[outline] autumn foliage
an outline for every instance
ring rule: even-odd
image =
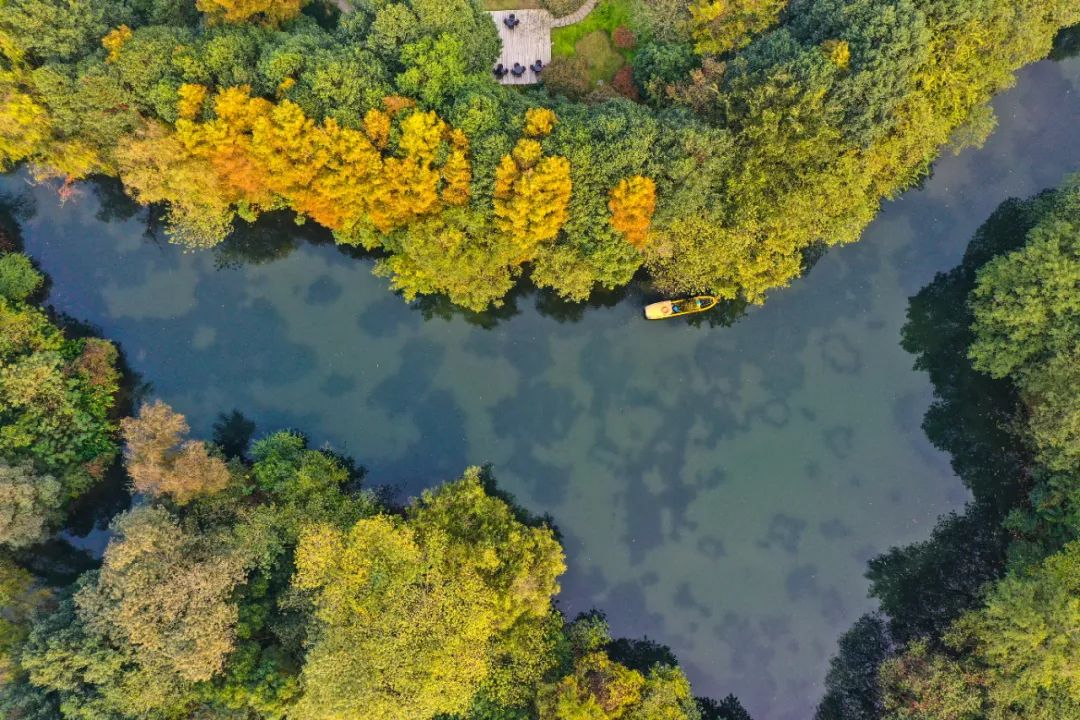
[[[755,34],[764,30],[777,21],[788,0],[699,0],[688,8],[692,18],[691,25],[696,51],[701,54],[720,54],[739,49],[747,45]]]
[[[495,201],[496,226],[512,240],[520,251],[523,261],[531,258],[540,243],[554,239],[568,217],[567,211],[572,187],[569,161],[563,157],[543,157],[540,143],[529,138],[518,141],[511,154],[504,156],[496,170]]]
[[[266,211],[288,211],[331,229],[337,242],[383,251],[375,266],[406,299],[437,292],[474,311],[498,305],[529,262],[531,280],[567,299],[583,299],[596,287],[618,287],[644,268],[665,294],[705,293],[756,303],[800,275],[807,247],[854,242],[885,199],[916,183],[945,143],[955,148],[978,143],[995,127],[989,101],[1021,65],[1045,57],[1058,30],[1080,22],[1077,0],[655,0],[624,14],[604,9],[589,42],[566,35],[538,79],[538,95],[504,87],[492,75],[501,47],[495,22],[472,0],[338,1],[346,12],[301,12],[307,0],[198,0],[194,3],[98,0],[6,0],[0,14],[0,168],[24,162],[36,179],[58,178],[62,188],[95,174],[119,177],[135,200],[164,206],[166,232],[188,247],[212,247],[229,235],[237,218],[251,223]],[[609,190],[632,176],[663,178],[651,218],[643,195],[612,214]]]
[[[182,86],[175,131],[154,124],[119,151],[122,179],[142,202],[170,202],[174,230],[181,240],[193,246],[214,245],[225,236],[237,211],[251,219],[263,211],[287,207],[337,232],[343,241],[371,236],[372,232],[386,233],[447,207],[467,203],[472,179],[467,137],[430,112],[402,109],[394,119],[381,110],[370,110],[364,118],[364,130],[346,128],[329,118],[320,123],[306,116],[297,104],[285,99],[277,103],[251,96],[248,87],[231,87],[214,95],[212,119],[196,121],[206,94],[196,84]],[[389,147],[394,124],[398,133],[396,147]]]
[[[222,460],[209,454],[207,446],[203,442],[185,439],[189,429],[184,416],[172,410],[169,406],[159,401],[142,407],[137,417],[125,418],[121,425],[126,444],[125,451],[128,471],[136,491],[154,496],[168,495],[181,505],[200,495],[213,493],[225,488],[230,478],[228,468]]]
[[[614,229],[623,234],[627,241],[640,250],[647,243],[649,226],[656,207],[656,195],[655,182],[650,178],[636,175],[620,181],[610,193],[608,206],[611,213],[611,223]]]
[[[525,134],[529,137],[537,138],[547,136],[553,131],[554,127],[557,122],[557,118],[554,112],[546,108],[529,108],[525,114]]]
[[[121,25],[108,33],[102,40],[102,46],[108,51],[107,62],[114,62],[118,57],[121,49],[130,39],[133,33],[132,29],[126,25]]]
[[[212,21],[231,23],[259,22],[268,25],[275,26],[295,18],[308,0],[196,0],[196,6],[201,12],[206,13]]]

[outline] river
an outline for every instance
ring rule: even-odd
[[[811,716],[836,639],[872,602],[866,598],[865,561],[879,551],[927,537],[938,514],[963,505],[968,493],[919,428],[932,388],[898,344],[909,296],[958,260],[975,229],[1008,196],[1028,196],[1080,168],[1080,59],[1036,64],[1021,72],[1017,87],[996,99],[1000,127],[983,148],[943,157],[922,187],[887,205],[859,244],[832,250],[809,274],[726,328],[642,320],[639,293],[574,314],[525,294],[506,318],[488,326],[407,306],[371,274],[369,260],[351,258],[327,244],[292,241],[314,232],[266,222],[248,237],[259,246],[298,246],[286,257],[261,263],[233,262],[212,253],[187,253],[146,232],[143,217],[124,218],[86,187],[61,204],[54,189],[29,186],[22,174],[0,178],[0,191],[33,198],[23,226],[26,249],[53,278],[50,302],[120,343],[135,371],[205,435],[219,412],[239,408],[265,431],[290,426],[353,456],[369,469],[369,483],[398,485],[404,497],[457,474],[469,464],[493,463],[499,484],[533,512],[552,514],[563,534],[569,564],[560,605],[569,613],[601,606],[617,635],[646,636],[671,646],[701,694],[737,694],[758,720],[801,720]]]

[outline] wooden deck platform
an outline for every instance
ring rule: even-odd
[[[502,42],[502,48],[497,62],[509,69],[517,62],[526,67],[525,73],[519,78],[508,73],[501,80],[502,84],[518,85],[533,84],[540,81],[540,76],[527,67],[539,59],[545,67],[551,61],[551,31],[553,19],[547,10],[506,10],[490,12]],[[521,21],[513,30],[506,27],[502,20],[512,13]]]

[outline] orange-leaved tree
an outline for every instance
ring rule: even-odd
[[[635,175],[621,180],[610,192],[608,206],[611,213],[610,222],[614,229],[622,234],[629,243],[640,249],[648,242],[648,231],[656,205],[655,182],[651,178]]]
[[[150,125],[119,151],[122,178],[134,195],[144,202],[168,202],[174,235],[183,243],[200,246],[214,245],[225,237],[236,214],[253,221],[264,210],[288,208],[336,232],[342,242],[380,243],[372,233],[389,233],[418,219],[468,202],[472,177],[467,137],[433,113],[398,107],[396,114],[372,109],[365,116],[362,130],[343,127],[331,118],[318,123],[288,99],[276,103],[251,96],[248,86],[228,87],[212,97],[210,119],[198,120],[206,103],[206,89],[198,84],[180,87],[177,121],[173,132],[163,125]],[[400,132],[390,133],[395,122]]]

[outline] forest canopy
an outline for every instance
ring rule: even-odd
[[[119,177],[134,199],[166,205],[172,239],[196,247],[215,245],[238,223],[281,208],[330,229],[338,242],[380,252],[375,270],[407,298],[438,293],[473,311],[497,305],[523,273],[567,299],[583,300],[597,287],[616,288],[644,267],[664,293],[703,291],[754,302],[800,275],[808,249],[856,240],[884,198],[892,197],[925,174],[942,146],[978,143],[994,128],[989,99],[1012,82],[1014,70],[1047,54],[1057,30],[1080,21],[1080,7],[1070,0],[824,0],[722,3],[640,0],[618,41],[633,49],[633,70],[611,85],[574,100],[554,67],[544,89],[523,91],[497,84],[491,72],[499,43],[493,22],[473,0],[353,2],[351,13],[295,0],[73,0],[9,0],[0,7],[0,166],[28,163],[38,177],[73,182],[99,173]]]
[[[566,563],[556,533],[544,520],[533,518],[495,490],[488,471],[476,468],[402,506],[361,485],[362,473],[346,459],[312,447],[296,432],[277,432],[241,448],[242,455],[225,456],[221,445],[187,438],[185,418],[158,401],[124,421],[125,462],[143,501],[115,518],[101,564],[60,585],[32,575],[11,554],[0,554],[0,603],[19,626],[3,627],[5,642],[0,647],[0,711],[10,718],[95,718],[177,720],[184,718],[424,720],[432,718],[550,720],[690,720],[740,718],[738,702],[729,697],[722,706],[696,699],[669,650],[650,642],[613,641],[602,614],[591,612],[569,622],[553,604]],[[147,478],[178,476],[170,483],[147,483]]]

